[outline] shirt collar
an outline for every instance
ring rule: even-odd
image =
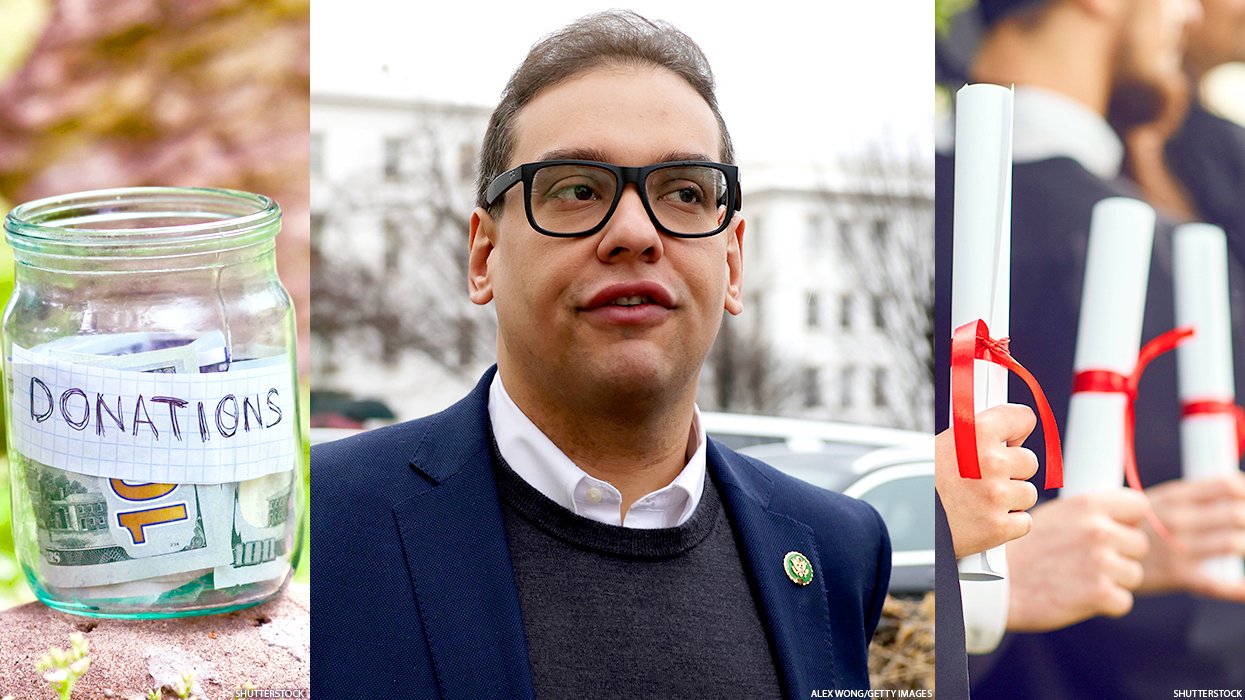
[[[706,470],[706,443],[698,408],[694,407],[693,419],[688,441],[688,452],[692,455],[683,469],[670,484],[638,499],[630,508],[625,521],[620,514],[621,495],[610,483],[591,476],[573,462],[528,418],[507,393],[498,371],[489,390],[488,410],[499,452],[513,471],[532,487],[561,506],[584,517],[604,523],[636,528],[674,527],[685,523],[694,512],[703,493]]]
[[[1014,87],[1012,156],[1014,163],[1027,163],[1058,157],[1070,157],[1088,171],[1103,180],[1113,180],[1120,174],[1124,151],[1122,142],[1103,117],[1084,105],[1060,93],[1036,87],[1023,85]],[[936,133],[936,141],[940,152],[951,152],[954,139],[954,122],[952,118],[940,119]]]
[[[1111,180],[1119,177],[1124,153],[1122,142],[1104,118],[1088,107],[1063,94],[1031,86],[1019,86],[1015,88],[1013,157],[1015,162],[1029,162],[1063,156],[1073,159],[1092,174],[1104,180]]]

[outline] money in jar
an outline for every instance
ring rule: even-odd
[[[256,605],[278,593],[289,579],[300,555],[304,508],[294,320],[290,298],[278,279],[274,251],[281,220],[279,205],[267,197],[238,191],[184,188],[129,188],[78,193],[33,201],[14,208],[4,224],[16,265],[14,289],[3,322],[4,400],[15,547],[27,580],[40,600],[58,610],[92,616],[143,618],[206,614]]]

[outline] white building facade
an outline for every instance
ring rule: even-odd
[[[740,325],[769,342],[800,380],[784,412],[819,419],[926,430],[932,429],[932,369],[928,334],[932,304],[933,184],[906,162],[891,167],[885,178],[855,176],[850,165],[808,170],[744,165],[745,263],[745,310]]]

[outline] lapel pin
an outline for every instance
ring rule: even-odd
[[[799,552],[793,551],[786,554],[783,561],[783,567],[789,579],[793,582],[801,586],[807,586],[813,579],[814,573],[810,560],[803,554]]]

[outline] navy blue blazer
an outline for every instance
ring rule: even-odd
[[[1227,231],[1229,249],[1236,260],[1245,260],[1245,153],[1245,127],[1215,115],[1195,99],[1179,131],[1170,139],[1165,148],[1168,165],[1187,190],[1205,221],[1218,225]],[[1233,320],[1239,323],[1238,307],[1233,306]]]
[[[935,619],[935,685],[944,697],[956,700],[968,700],[969,694],[968,667],[964,618],[958,567],[947,517],[939,496],[935,493],[935,594],[936,598]]]
[[[488,389],[496,369],[490,369],[465,399],[441,413],[312,448],[312,537],[316,565],[312,581],[312,688],[316,697],[337,698],[390,696],[408,698],[533,698],[527,645],[489,444]],[[710,440],[707,449],[708,473],[718,486],[765,624],[785,696],[807,698],[813,690],[868,688],[867,647],[881,612],[891,571],[891,545],[881,518],[868,504],[806,484]],[[808,555],[816,576],[806,588],[791,583],[782,568],[783,555],[794,550]]]

